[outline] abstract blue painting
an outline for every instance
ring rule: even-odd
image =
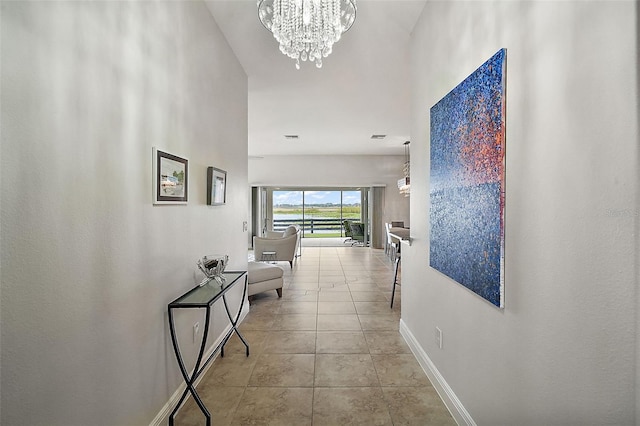
[[[430,266],[451,278],[500,308],[504,308],[504,218],[505,196],[505,131],[506,49],[501,49],[430,109]]]

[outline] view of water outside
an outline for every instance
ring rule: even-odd
[[[342,220],[347,219],[357,221],[361,220],[361,191],[273,191],[273,207],[274,229],[280,229],[292,223],[304,227],[303,236],[308,238],[335,237],[343,236]]]

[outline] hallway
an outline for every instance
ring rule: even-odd
[[[199,393],[212,415],[212,425],[268,424],[273,425],[455,425],[454,421],[398,331],[401,305],[398,285],[393,309],[390,309],[392,263],[381,250],[347,246],[343,247],[304,247],[292,270],[286,262],[278,263],[284,270],[285,281],[282,299],[278,299],[275,291],[258,294],[240,328],[250,345],[251,355],[246,357],[239,339],[235,335],[225,349],[225,357],[216,359],[198,387]],[[204,417],[190,399],[176,416],[176,425],[204,424]]]

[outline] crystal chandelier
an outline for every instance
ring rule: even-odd
[[[398,181],[398,188],[400,193],[406,197],[410,197],[410,166],[409,147],[410,141],[404,142],[405,152],[405,161],[403,167],[403,178]]]
[[[296,68],[300,69],[300,61],[314,61],[318,68],[322,68],[322,58],[328,56],[332,51],[333,44],[339,40],[342,34],[350,28],[355,20],[356,14],[356,0],[258,0],[258,16],[263,25],[270,31],[278,42],[282,53],[296,60]]]

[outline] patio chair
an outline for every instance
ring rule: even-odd
[[[352,245],[364,245],[364,224],[359,222],[354,222],[350,224],[352,233],[352,241],[353,239]]]
[[[344,244],[353,242],[351,225],[349,220],[343,220],[343,225],[345,233],[346,238],[343,242]]]

